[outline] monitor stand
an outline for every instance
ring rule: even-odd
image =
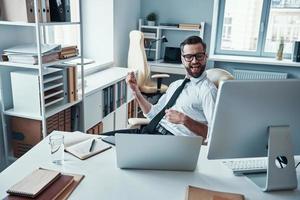
[[[269,126],[268,155],[268,164],[267,173],[261,174],[253,174],[245,175],[249,178],[256,184],[261,187],[263,191],[284,190],[291,190],[297,188],[297,179],[295,165],[294,157],[290,135],[290,130],[288,126]],[[282,162],[279,162],[278,159],[282,159]]]

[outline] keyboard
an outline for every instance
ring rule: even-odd
[[[262,173],[267,171],[267,158],[259,158],[255,159],[243,159],[229,160],[223,161],[223,164],[227,166],[228,168],[232,170],[235,175],[240,175],[254,173]]]

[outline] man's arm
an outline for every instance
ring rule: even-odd
[[[135,77],[134,72],[129,72],[126,78],[126,81],[127,85],[131,88],[133,96],[134,96],[143,112],[144,113],[146,114],[147,113],[150,111],[152,104],[151,104],[145,99],[141,93],[140,89],[138,87],[137,81]]]
[[[188,128],[191,131],[195,133],[200,136],[201,136],[205,139],[207,136],[207,134],[208,128],[206,124],[199,122],[191,118],[183,113],[179,112],[175,110],[169,110],[166,110],[166,118],[169,122],[177,124],[182,124]]]

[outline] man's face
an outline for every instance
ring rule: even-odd
[[[196,44],[186,45],[184,46],[183,51],[181,57],[182,62],[184,65],[188,74],[192,77],[196,78],[200,76],[204,71],[206,66],[207,56],[203,48],[202,44],[198,43],[200,44]]]

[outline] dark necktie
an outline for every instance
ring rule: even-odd
[[[174,93],[171,97],[170,99],[162,110],[151,120],[147,126],[143,128],[142,133],[154,133],[156,128],[156,127],[165,114],[165,110],[168,109],[173,106],[176,101],[176,100],[182,91],[187,82],[191,81],[189,80],[191,79],[185,78],[181,85],[176,89]]]

